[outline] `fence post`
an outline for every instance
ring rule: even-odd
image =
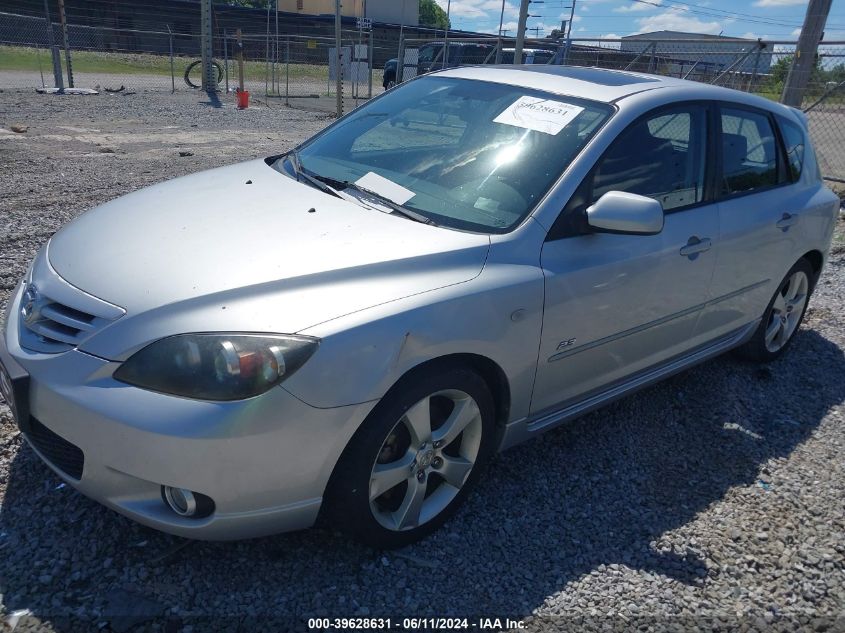
[[[335,35],[336,57],[336,101],[337,117],[342,116],[343,110],[343,100],[342,53],[341,48],[342,44],[341,33],[341,4],[340,0],[335,0]]]
[[[372,98],[373,76],[374,41],[372,28],[369,33],[369,40],[368,63],[369,70],[368,85],[368,98]]]
[[[396,75],[395,83],[398,84],[404,81],[404,72],[405,68],[404,61],[405,43],[404,34],[400,33]]]
[[[278,83],[281,80],[277,78],[276,71],[276,67],[280,59],[279,44],[279,13],[278,0],[276,0],[275,7],[275,29],[274,52],[274,62],[273,75],[275,83],[274,89],[274,93],[278,95],[280,91]]]
[[[224,37],[223,41],[224,57],[224,65],[225,87],[225,91],[228,95],[229,91],[229,80],[228,57],[228,37],[227,30],[228,29],[224,28]]]
[[[289,107],[289,73],[290,51],[290,37],[289,34],[286,38],[286,65],[285,72],[286,76],[285,91],[285,105]]]
[[[64,85],[60,57],[58,52],[58,48],[54,44],[53,30],[49,12],[48,0],[44,0],[44,6],[48,40],[48,44],[51,51],[54,77],[54,85],[60,91],[64,91]]]
[[[271,3],[268,1],[266,15],[266,32],[265,55],[265,96],[270,94],[268,84],[270,72],[270,17]]]
[[[748,85],[747,92],[754,92],[754,83],[756,79],[758,72],[760,60],[762,52],[766,45],[761,39],[758,39],[758,45],[757,54],[755,58],[754,66],[752,70],[752,74]]]
[[[174,59],[173,38],[173,34],[169,24],[167,26],[169,37],[169,54],[170,62],[171,78],[172,88],[171,93],[175,93],[175,78]]]
[[[41,79],[41,87],[44,88],[46,87],[44,80],[43,70],[40,50],[41,50],[40,44],[36,49],[38,62]]]
[[[239,27],[236,31],[236,37],[237,43],[236,54],[238,65],[238,74],[239,92],[244,92],[244,74],[243,51],[242,32]]]

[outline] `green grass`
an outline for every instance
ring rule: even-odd
[[[125,75],[171,75],[171,69],[169,56],[147,54],[112,52],[72,51],[72,61],[74,72]],[[39,72],[39,68],[46,75],[50,74],[51,65],[50,56],[46,50],[32,47],[2,46],[0,50],[0,71],[20,71]],[[301,64],[291,62],[289,66],[289,78],[295,79],[327,80],[328,69],[327,65]],[[254,81],[264,79],[266,71],[266,62],[262,60],[244,62],[245,77]],[[173,71],[180,81],[187,65],[198,58],[175,57]],[[231,59],[229,65],[230,82],[237,79],[237,64]],[[285,64],[276,65],[276,77],[284,81],[285,75]],[[194,81],[199,82],[200,72],[197,68],[192,75],[196,77]],[[64,55],[61,60],[64,66]]]

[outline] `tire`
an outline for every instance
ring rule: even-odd
[[[738,355],[748,360],[764,363],[773,361],[781,356],[791,343],[803,320],[812,290],[815,276],[813,268],[809,261],[802,257],[790,270],[779,285],[768,305],[758,328],[750,340],[736,350]]]
[[[191,71],[197,66],[202,64],[201,59],[188,64],[184,73],[184,80],[187,85],[192,88],[197,89],[201,88],[201,85],[194,84],[191,80],[190,75]],[[221,83],[223,79],[223,67],[216,61],[212,60],[212,64],[217,68],[217,84]]]
[[[403,380],[376,406],[349,443],[335,469],[325,495],[324,511],[328,524],[347,533],[363,543],[379,549],[393,549],[418,541],[436,530],[452,516],[478,481],[480,474],[495,450],[496,430],[493,399],[485,381],[474,372],[457,367],[432,368],[413,373]]]

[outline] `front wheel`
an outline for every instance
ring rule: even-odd
[[[812,283],[814,272],[810,263],[802,258],[792,267],[783,280],[768,305],[757,331],[747,343],[738,349],[739,354],[747,359],[759,362],[771,362],[783,354],[797,331],[804,317],[812,289]]]
[[[480,472],[495,448],[494,411],[492,397],[483,379],[468,370],[454,368],[440,372],[424,371],[405,381],[379,404],[352,439],[332,477],[326,497],[327,512],[336,526],[371,546],[386,549],[404,546],[428,535],[451,517],[478,479]]]

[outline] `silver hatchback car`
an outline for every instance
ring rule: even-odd
[[[12,296],[0,345],[0,385],[30,446],[62,479],[99,502],[150,527],[199,539],[235,539],[308,527],[320,518],[377,547],[396,547],[421,538],[452,516],[495,453],[726,350],[737,348],[748,358],[768,362],[783,353],[797,330],[828,253],[839,202],[822,182],[803,114],[763,99],[718,87],[625,72],[534,65],[451,69],[410,81],[359,108],[287,154],[216,169],[156,185],[106,203],[68,224],[45,245]]]

